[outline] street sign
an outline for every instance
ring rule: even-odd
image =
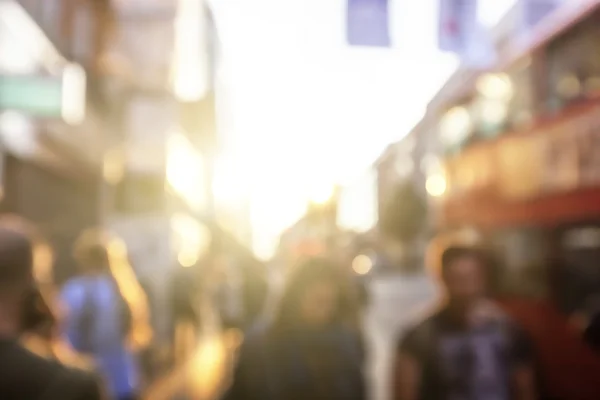
[[[0,75],[0,111],[8,110],[21,112],[29,116],[61,120],[71,125],[76,125],[82,122],[85,116],[86,96],[86,73],[80,65],[73,63],[67,63],[62,69],[62,73],[58,76],[30,75]]]
[[[51,118],[58,118],[62,117],[63,103],[62,79],[58,77],[26,76],[0,76],[0,109],[21,111],[35,116]]]

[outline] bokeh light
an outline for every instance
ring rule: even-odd
[[[355,257],[352,263],[352,267],[355,273],[359,275],[367,275],[371,270],[373,266],[373,261],[369,256],[365,255],[359,255]]]
[[[446,179],[444,175],[440,173],[436,173],[428,177],[426,181],[426,187],[427,193],[431,196],[435,197],[439,197],[443,195],[446,191],[447,187],[447,183]]]

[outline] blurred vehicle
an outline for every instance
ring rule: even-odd
[[[494,288],[506,307],[534,339],[546,394],[552,398],[591,399],[600,398],[600,357],[584,341],[585,322],[595,316],[600,309],[589,306],[600,291],[600,271],[597,265],[600,254],[600,66],[598,59],[600,48],[600,7],[597,1],[569,2],[539,26],[527,41],[515,42],[495,70],[474,76],[446,105],[438,121],[439,138],[444,148],[443,169],[427,177],[427,190],[439,203],[439,224],[449,237],[467,227],[479,232],[478,241],[491,246],[499,257]],[[583,324],[573,324],[573,315],[595,314],[578,319]]]

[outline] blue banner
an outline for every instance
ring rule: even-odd
[[[473,37],[477,23],[477,0],[440,0],[439,31],[439,48],[443,51],[447,51],[459,54],[464,54],[472,40],[477,39]]]
[[[380,47],[389,47],[391,43],[389,28],[389,0],[348,0],[347,7],[347,40],[350,45],[355,46]]]
[[[562,0],[521,0],[520,4],[522,8],[522,20],[523,24],[522,28],[524,32],[528,32],[554,11],[562,2]]]
[[[454,53],[460,58],[461,62],[473,68],[489,68],[496,60],[496,55],[494,45],[491,37],[488,31],[478,21],[478,0],[440,0],[439,31],[439,46],[440,50]]]

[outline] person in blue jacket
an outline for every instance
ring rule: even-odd
[[[147,308],[145,296],[126,258],[123,245],[99,231],[86,231],[77,242],[75,248],[75,256],[81,268],[81,273],[66,283],[60,295],[67,310],[65,321],[65,333],[72,346],[79,352],[93,357],[108,386],[109,394],[118,400],[130,400],[139,398],[141,390],[141,374],[137,350],[148,340],[148,334],[139,333],[149,329],[146,312]]]

